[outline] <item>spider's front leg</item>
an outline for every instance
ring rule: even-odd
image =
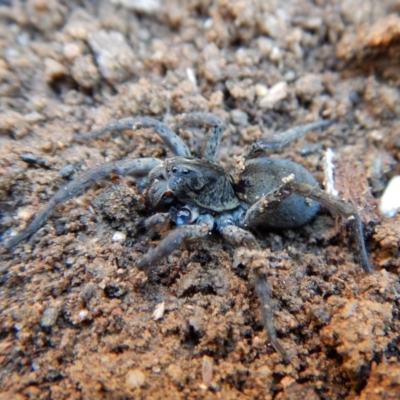
[[[96,182],[114,172],[123,176],[129,174],[139,177],[145,176],[153,169],[160,165],[162,162],[155,158],[142,158],[131,160],[123,160],[104,164],[90,169],[79,177],[60,188],[48,202],[48,203],[39,210],[34,217],[25,230],[14,236],[3,244],[8,249],[12,248],[23,240],[34,234],[43,225],[53,212],[58,205],[81,193]]]
[[[231,213],[225,213],[220,215],[216,220],[216,226],[218,231],[224,238],[233,248],[244,247],[250,249],[261,249],[254,235],[238,226],[234,224],[234,220],[240,220],[243,215],[243,210],[239,209],[236,215]]]
[[[138,269],[144,269],[149,266],[156,263],[170,254],[185,242],[205,237],[210,233],[214,225],[214,219],[209,213],[198,217],[195,224],[189,225],[183,225],[179,226],[168,234],[157,246],[156,248],[145,255],[142,259],[138,260],[137,265]]]
[[[250,227],[260,225],[260,221],[267,220],[268,216],[273,214],[274,212],[284,200],[294,194],[300,195],[302,198],[314,200],[336,213],[350,220],[353,227],[355,240],[358,252],[359,260],[362,267],[366,273],[374,273],[368,257],[365,244],[362,225],[360,217],[356,208],[348,203],[341,200],[312,185],[306,183],[292,182],[288,182],[273,190],[265,195],[250,208],[247,212],[244,219],[244,225]]]

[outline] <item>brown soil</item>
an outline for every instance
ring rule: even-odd
[[[143,203],[132,179],[113,176],[59,207],[46,224],[30,239],[8,251],[0,245],[1,294],[0,374],[0,399],[126,399],[130,398],[311,399],[394,399],[400,396],[399,328],[400,214],[391,219],[378,215],[377,200],[390,177],[400,173],[399,16],[399,1],[332,0],[328,1],[197,0],[109,1],[0,0],[0,227],[3,238],[22,229],[56,189],[96,164],[127,157],[168,156],[165,146],[150,132],[116,134],[84,144],[74,143],[73,136],[123,116],[153,115],[173,125],[177,114],[195,111],[211,111],[227,121],[219,161],[228,169],[235,155],[259,135],[323,118],[337,118],[335,127],[310,133],[279,154],[305,165],[323,185],[324,149],[331,148],[336,154],[336,185],[342,196],[361,208],[374,275],[365,276],[357,262],[350,231],[323,209],[311,225],[295,230],[268,232],[258,235],[268,264],[276,327],[280,341],[291,357],[288,363],[268,344],[250,274],[244,266],[234,262],[235,252],[217,235],[178,250],[145,273],[135,268],[135,260],[159,242],[160,235],[150,235],[143,227],[144,218],[151,215]],[[196,130],[180,132],[195,154],[202,138]]]

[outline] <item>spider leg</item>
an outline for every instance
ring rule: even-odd
[[[206,214],[200,216],[194,225],[183,225],[178,227],[172,231],[160,242],[156,248],[148,253],[136,263],[139,269],[144,269],[154,263],[159,263],[162,258],[164,258],[170,254],[177,248],[185,242],[188,241],[202,238],[209,234],[213,227],[214,223],[214,218],[210,215]]]
[[[177,127],[194,126],[204,126],[208,128],[206,142],[203,150],[202,159],[214,162],[218,148],[220,143],[221,137],[223,131],[225,126],[223,122],[220,118],[213,114],[209,113],[188,113],[183,119]]]
[[[359,262],[366,273],[374,273],[369,260],[363,235],[363,230],[361,220],[357,210],[355,207],[341,200],[310,184],[294,182],[289,182],[265,195],[247,211],[243,222],[245,226],[254,226],[261,217],[265,218],[268,214],[273,212],[282,201],[293,194],[297,194],[305,198],[313,199],[334,212],[350,220],[353,226],[354,236],[358,252]]]
[[[282,190],[282,185],[276,189],[271,190],[270,192],[265,195],[261,196],[260,200],[259,200],[248,209],[244,217],[242,224],[243,226],[248,227],[256,226],[262,224],[262,221],[267,219],[268,215],[272,215],[276,211],[281,202],[290,196],[290,194]]]
[[[75,135],[74,139],[78,141],[85,141],[101,137],[102,136],[109,131],[117,131],[132,130],[148,128],[153,128],[172,152],[177,156],[181,156],[190,157],[191,155],[190,151],[187,146],[178,135],[164,124],[156,119],[149,117],[129,117],[108,124],[98,129],[92,131],[86,134]]]
[[[105,177],[113,172],[123,175],[132,174],[136,176],[145,176],[154,168],[163,162],[155,158],[141,158],[133,160],[124,160],[108,163],[92,168],[75,180],[60,188],[48,202],[47,204],[38,211],[33,219],[25,230],[14,236],[4,243],[5,247],[9,249],[13,247],[36,232],[45,222],[53,212],[56,207],[60,204],[77,195],[97,181]]]
[[[251,268],[253,274],[255,289],[261,303],[263,324],[270,342],[277,352],[279,352],[284,360],[288,360],[287,354],[279,342],[277,336],[273,320],[273,311],[271,305],[270,289],[268,284],[266,272],[264,270],[266,266],[266,262],[265,258],[260,251],[260,247],[255,237],[249,232],[233,224],[229,217],[223,216],[217,220],[217,228],[227,242],[233,246],[238,248],[235,253],[235,260]]]
[[[251,249],[260,249],[257,241],[253,234],[233,224],[229,224],[219,228],[219,231],[224,238],[231,246],[235,248],[240,247],[245,247]]]
[[[359,262],[366,273],[373,273],[373,269],[370,263],[367,252],[364,239],[362,223],[357,210],[354,206],[341,200],[335,196],[331,195],[320,189],[307,184],[290,182],[285,185],[284,190],[287,190],[291,193],[296,193],[304,197],[313,199],[334,212],[349,220],[353,227],[354,237],[358,251]]]
[[[281,133],[277,133],[269,135],[264,135],[257,139],[250,145],[246,148],[243,155],[245,159],[253,158],[256,157],[266,150],[269,149],[273,150],[281,148],[287,145],[293,141],[301,137],[309,131],[329,126],[336,122],[333,120],[321,120],[315,122],[294,127]]]
[[[171,219],[170,218],[170,214],[168,213],[157,213],[152,216],[146,219],[144,223],[144,225],[148,231],[153,232],[158,231],[161,227],[161,229],[170,223]]]
[[[290,361],[287,353],[278,340],[276,330],[273,321],[273,311],[271,305],[271,294],[267,279],[267,274],[266,269],[268,268],[266,259],[262,252],[258,249],[253,249],[239,248],[235,253],[235,262],[238,262],[250,268],[253,274],[255,290],[260,300],[262,319],[269,341],[274,348],[282,357],[285,362]]]

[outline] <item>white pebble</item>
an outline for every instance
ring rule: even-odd
[[[288,86],[286,82],[282,81],[277,83],[269,89],[265,96],[264,96],[260,99],[259,104],[260,108],[267,109],[269,109],[273,107],[277,102],[282,100],[286,98],[288,94]]]
[[[158,320],[162,318],[164,314],[165,310],[165,303],[163,302],[157,305],[152,315],[152,317],[154,320]]]
[[[162,7],[162,3],[161,0],[112,0],[111,2],[117,5],[121,5],[121,6],[133,11],[149,14],[154,14],[159,13]]]
[[[397,211],[400,207],[400,175],[393,177],[389,182],[381,198],[379,207],[382,214],[389,217],[394,217]]]
[[[88,310],[81,310],[80,312],[79,310],[78,317],[79,321],[81,322],[87,319],[89,313]]]
[[[118,242],[122,243],[125,242],[126,238],[126,234],[123,232],[117,232],[119,231],[115,232],[112,238],[113,243],[114,242]]]

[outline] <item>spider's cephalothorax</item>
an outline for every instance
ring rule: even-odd
[[[114,172],[123,175],[131,175],[145,179],[144,194],[150,208],[157,213],[145,222],[148,227],[170,220],[177,225],[155,248],[136,263],[139,268],[145,268],[158,262],[187,240],[205,237],[213,230],[218,231],[228,243],[234,246],[244,246],[251,249],[259,249],[256,238],[250,231],[261,228],[294,228],[308,223],[317,213],[320,203],[352,221],[361,266],[368,273],[372,272],[365,246],[360,218],[354,207],[321,190],[310,172],[300,165],[288,160],[268,157],[262,153],[267,149],[275,149],[287,144],[310,130],[329,126],[333,121],[319,121],[294,128],[281,133],[259,138],[245,149],[241,165],[234,178],[214,162],[223,129],[222,121],[212,114],[196,113],[185,116],[182,125],[200,125],[209,128],[201,159],[193,158],[187,146],[175,133],[162,123],[150,117],[127,118],[75,138],[81,141],[101,136],[109,130],[118,131],[130,129],[153,128],[175,155],[163,161],[155,158],[129,159],[108,163],[92,169],[60,189],[36,215],[27,228],[20,233],[9,238],[5,244],[5,248],[11,248],[37,231],[44,223],[58,204],[80,193],[96,181]],[[255,287],[262,303],[264,323],[272,344],[286,358],[286,353],[277,340],[269,304],[269,289],[265,277],[259,268],[254,268]]]

